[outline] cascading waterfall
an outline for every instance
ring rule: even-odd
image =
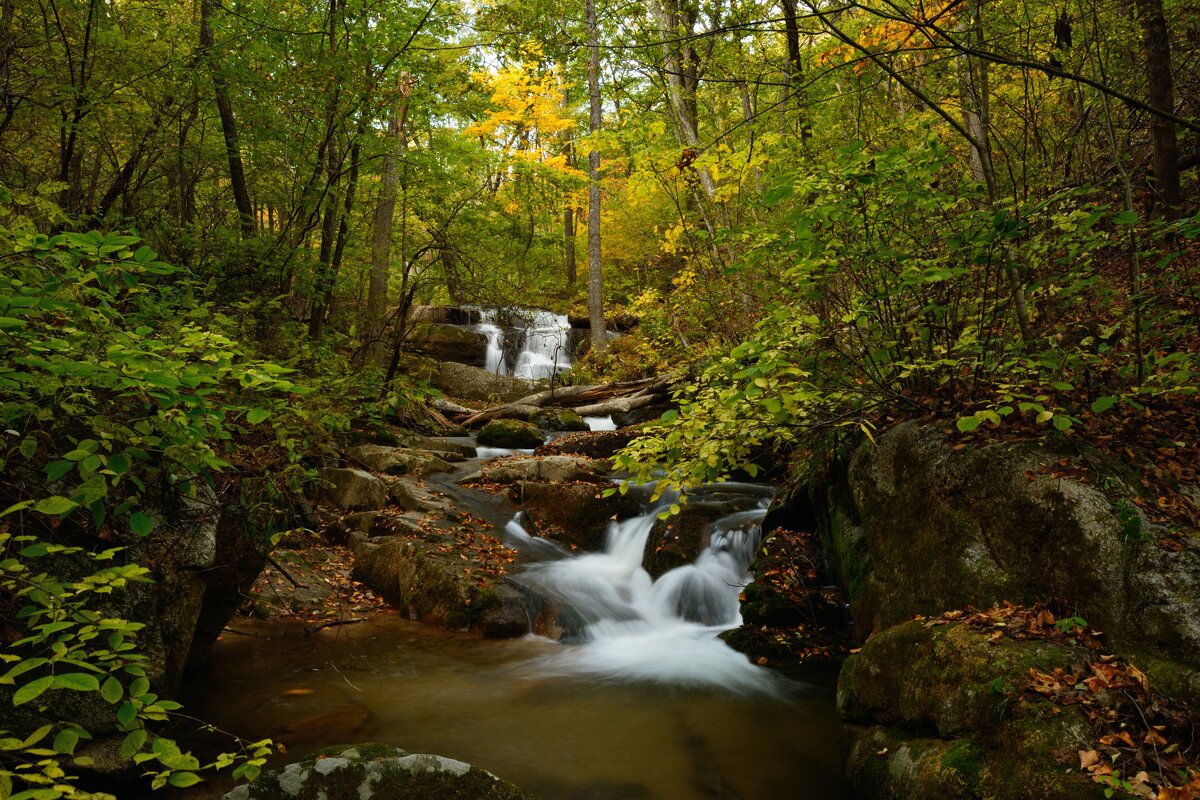
[[[519,578],[572,611],[583,623],[579,644],[566,646],[549,670],[621,680],[646,680],[671,684],[715,686],[738,692],[774,692],[778,679],[717,639],[718,634],[741,623],[738,596],[750,579],[749,568],[759,541],[760,525],[766,512],[764,501],[761,508],[731,514],[712,524],[709,545],[693,564],[677,567],[654,581],[641,564],[647,541],[662,505],[641,516],[610,524],[604,551],[528,565]],[[509,524],[509,534],[515,539],[528,538],[518,519]]]
[[[527,319],[522,345],[523,349],[518,356],[513,372],[514,377],[536,380],[550,377],[570,367],[571,360],[567,339],[570,326],[567,316],[546,311],[534,311]]]
[[[479,309],[481,319],[480,323],[474,326],[475,331],[486,334],[487,340],[487,347],[485,359],[485,369],[490,372],[502,375],[507,375],[507,367],[504,356],[504,332],[498,323],[498,310],[493,308]]]
[[[572,364],[569,341],[570,325],[568,316],[540,310],[506,309],[470,307],[479,312],[480,322],[471,329],[488,337],[484,368],[490,372],[532,380],[548,378],[569,368]],[[507,327],[503,324],[506,319],[515,327]],[[515,361],[509,357],[515,352]]]

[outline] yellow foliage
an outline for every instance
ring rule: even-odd
[[[540,137],[548,137],[574,127],[574,121],[562,113],[561,101],[567,85],[553,68],[539,71],[536,63],[519,62],[502,67],[496,73],[474,73],[474,78],[490,86],[492,109],[486,118],[465,129],[465,135],[488,137],[508,148],[515,145],[524,150],[537,149],[533,142],[519,142],[523,137],[533,141]]]

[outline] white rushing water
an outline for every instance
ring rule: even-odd
[[[612,431],[618,429],[611,415],[603,417],[597,416],[587,416],[583,417],[584,422],[588,425],[590,431]]]
[[[564,646],[564,652],[548,666],[548,670],[620,680],[636,680],[688,686],[710,686],[738,692],[772,692],[776,687],[776,678],[718,639],[718,634],[741,623],[738,596],[751,577],[748,570],[759,541],[759,527],[766,509],[737,512],[712,524],[709,545],[694,563],[671,570],[655,581],[642,566],[643,553],[660,509],[656,508],[645,515],[610,524],[605,551],[529,565],[520,578],[578,615],[583,624],[580,644]],[[508,534],[523,545],[529,537],[516,519],[509,524]]]
[[[513,373],[515,377],[536,380],[550,377],[569,368],[571,364],[568,336],[570,325],[566,315],[537,310],[527,315],[521,349]]]
[[[480,308],[481,322],[473,327],[475,331],[486,334],[487,340],[487,347],[485,359],[485,369],[490,372],[502,375],[508,375],[504,355],[504,332],[498,323],[498,310],[493,308],[484,309]]]

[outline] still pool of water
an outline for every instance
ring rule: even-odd
[[[777,692],[740,695],[718,689],[678,688],[659,683],[606,681],[547,668],[573,647],[531,637],[495,642],[387,616],[360,624],[332,627],[310,634],[281,623],[236,621],[215,646],[211,667],[192,680],[189,711],[223,729],[248,737],[273,736],[290,750],[278,763],[294,760],[321,745],[368,741],[389,742],[409,751],[441,754],[483,767],[547,800],[831,800],[848,796],[839,771],[837,720],[831,691],[789,682],[776,684]]]

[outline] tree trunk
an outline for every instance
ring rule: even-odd
[[[784,14],[787,63],[785,79],[787,96],[787,100],[796,100],[799,108],[803,109],[806,94],[802,85],[803,75],[799,37],[799,27],[796,0],[780,0]],[[811,136],[811,127],[803,116],[806,111],[800,110],[799,128],[802,141],[807,141]]]
[[[603,308],[600,225],[600,155],[593,140],[588,158],[589,170],[588,267],[588,301],[592,348],[597,352],[603,352],[607,345]],[[586,0],[586,14],[588,45],[588,63],[587,74],[589,97],[589,133],[594,134],[600,130],[602,121],[599,81],[599,44],[595,0]]]
[[[990,144],[990,126],[988,72],[987,62],[961,54],[959,66],[964,122],[970,141],[972,176],[985,185],[989,206],[998,210],[1001,205]],[[1022,341],[1029,343],[1033,338],[1021,276],[1014,259],[1011,247],[1006,246],[1003,251],[1003,269],[1008,280]],[[980,0],[967,0],[966,10],[960,31],[971,47],[982,47],[983,33]]]
[[[1148,102],[1154,109],[1170,114],[1174,113],[1173,82],[1169,35],[1162,0],[1134,0],[1142,27],[1148,87]],[[1178,146],[1175,126],[1170,120],[1156,116],[1151,119],[1151,131],[1157,199],[1164,205],[1168,216],[1173,216],[1182,201],[1178,160]]]
[[[407,145],[405,126],[412,84],[408,75],[402,75],[399,86],[400,98],[396,110],[389,116],[388,133],[395,142],[394,146],[386,149],[383,157],[380,194],[374,213],[374,229],[372,243],[372,264],[367,305],[367,321],[370,340],[368,350],[377,351],[381,342],[391,263],[391,241],[393,233],[398,180],[398,160],[402,158]]]
[[[215,0],[201,0],[200,41],[202,53],[211,73],[215,97],[226,147],[231,186],[240,222],[240,229],[243,237],[253,236],[255,228],[252,204],[249,195],[243,167],[235,117],[230,100],[226,81],[216,60],[214,49],[215,41],[212,26],[212,20]]]

